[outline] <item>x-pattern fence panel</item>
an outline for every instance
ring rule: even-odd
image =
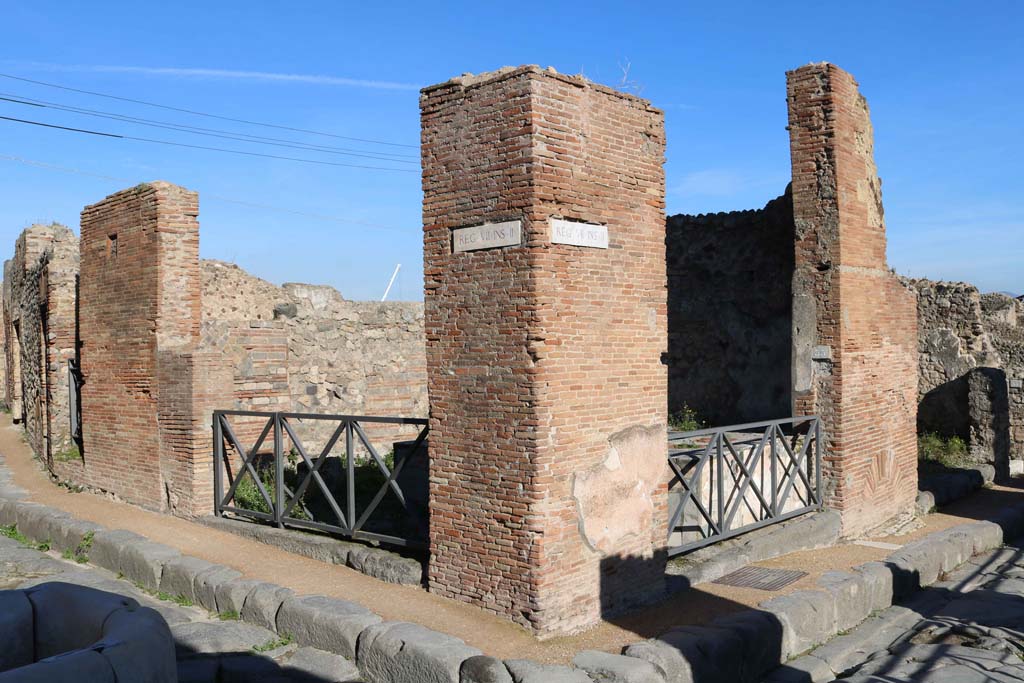
[[[668,531],[670,555],[678,555],[742,533],[821,508],[821,426],[818,417],[808,416],[670,434],[669,464],[672,474],[669,488],[670,510]]]
[[[311,529],[356,539],[379,541],[402,546],[419,546],[425,542],[427,517],[424,491],[416,491],[411,502],[401,482],[402,472],[417,471],[416,487],[426,489],[426,440],[429,430],[426,419],[245,411],[215,411],[213,416],[215,513],[219,517],[225,512],[282,526]],[[401,452],[382,455],[365,431],[369,425],[410,425],[419,433]],[[308,449],[295,424],[312,420],[336,423],[330,437],[318,452]],[[245,420],[250,431],[255,421],[259,433],[251,447],[242,442],[231,420]],[[345,445],[342,453],[333,455],[340,442]]]

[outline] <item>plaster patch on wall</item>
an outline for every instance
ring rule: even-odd
[[[607,456],[602,462],[589,469],[576,474],[573,484],[573,494],[580,517],[580,528],[584,539],[590,548],[605,555],[615,554],[621,550],[626,539],[650,532],[651,522],[655,509],[652,493],[667,480],[666,441],[665,425],[635,425],[610,436]]]

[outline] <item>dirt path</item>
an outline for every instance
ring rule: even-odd
[[[105,526],[130,530],[205,560],[233,567],[247,577],[275,583],[305,594],[323,594],[364,604],[386,620],[414,622],[458,637],[486,653],[501,658],[526,658],[549,663],[568,663],[579,650],[594,649],[617,652],[627,644],[662,633],[673,626],[706,622],[718,615],[751,607],[766,599],[795,590],[813,587],[822,572],[834,569],[846,569],[860,563],[883,558],[889,551],[848,544],[824,550],[794,553],[758,564],[807,571],[810,575],[776,593],[708,584],[680,593],[651,608],[597,626],[574,636],[539,641],[523,629],[474,607],[435,596],[422,589],[384,583],[345,567],[323,563],[179,518],[145,510],[89,493],[73,493],[51,482],[23,440],[20,427],[13,425],[9,415],[0,416],[0,448],[17,484],[29,491],[31,499]],[[923,534],[972,519],[978,519],[1007,503],[1008,497],[1024,501],[1024,490],[998,487],[981,492],[939,514],[929,515],[925,527],[908,536],[878,539],[902,544]]]

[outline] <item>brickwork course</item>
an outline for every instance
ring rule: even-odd
[[[867,105],[852,76],[832,64],[810,64],[787,74],[796,252],[793,293],[794,387],[796,412],[822,415],[827,443],[822,471],[828,483],[825,503],[842,513],[844,535],[854,536],[913,510],[916,488],[917,319],[915,295],[888,269],[880,183],[873,160],[873,134]]]
[[[664,224],[663,115],[643,100],[534,66],[453,80],[424,90],[421,97],[424,210],[425,307],[428,379],[431,404],[431,590],[500,613],[543,634],[573,631],[662,592],[666,511],[666,371],[661,362],[666,336]],[[501,248],[453,253],[453,228],[519,220],[524,243]],[[548,221],[554,217],[608,226],[609,249],[551,244]]]
[[[139,505],[184,515],[207,514],[212,510],[212,487],[210,422],[213,409],[284,410],[419,417],[426,416],[426,385],[421,303],[349,302],[330,287],[294,284],[278,288],[230,264],[198,260],[198,200],[194,193],[158,181],[118,193],[83,211],[81,241],[65,226],[32,226],[24,231],[5,267],[4,296],[5,367],[13,368],[4,381],[5,400],[26,430],[28,441],[60,480],[106,492]],[[68,362],[80,349],[85,384],[82,390],[83,444],[74,443],[70,436]],[[399,426],[366,431],[383,453],[394,440],[408,439],[410,430]],[[326,439],[322,423],[306,423],[294,427],[309,449],[318,452]],[[242,443],[252,444],[262,424],[241,420],[234,425]],[[83,259],[81,299],[77,295],[80,250]]]

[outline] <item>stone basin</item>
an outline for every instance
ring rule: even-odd
[[[176,683],[177,677],[174,642],[166,622],[156,611],[139,605],[135,600],[116,594],[61,582],[48,582],[27,589],[0,591],[0,636],[5,644],[0,650],[0,683],[65,683],[116,683],[123,680],[138,683]]]

